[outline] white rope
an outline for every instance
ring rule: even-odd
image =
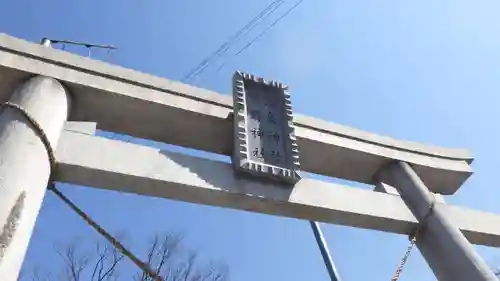
[[[126,256],[144,272],[151,278],[156,281],[164,281],[161,277],[152,270],[147,264],[143,262],[136,256],[132,252],[127,249],[115,238],[94,221],[58,190],[56,188],[53,179],[56,169],[56,161],[54,151],[46,134],[40,125],[24,108],[17,104],[9,102],[5,102],[0,109],[0,113],[5,107],[15,109],[23,115],[35,129],[36,133],[40,138],[47,152],[51,168],[48,185],[48,189],[50,190],[63,201],[85,221],[124,255]]]

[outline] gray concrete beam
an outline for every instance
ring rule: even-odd
[[[52,49],[0,34],[0,101],[5,100],[6,96],[19,81],[33,74],[43,74],[56,78],[65,83],[74,96],[74,109],[70,120],[97,122],[99,129],[106,130],[221,154],[232,155],[232,123],[227,118],[232,109],[231,97],[172,81]],[[322,121],[302,115],[296,115],[296,133],[301,152],[301,166],[304,171],[366,183],[372,183],[373,176],[381,167],[394,159],[414,164],[417,173],[434,193],[453,194],[472,173],[469,163],[473,160],[467,150],[439,148],[405,141],[401,141]]]
[[[96,131],[96,128],[97,124],[93,122],[81,122],[69,121],[64,124],[64,125],[63,129],[67,131],[77,132],[91,135],[95,135]]]
[[[236,179],[230,163],[224,163],[163,151],[153,148],[82,134],[65,131],[57,148],[58,172],[57,180],[75,184],[190,202],[289,217],[403,234],[409,234],[416,226],[417,221],[399,196],[348,187],[310,179],[302,179],[293,189],[251,181]],[[463,232],[472,243],[500,247],[500,216],[472,210],[441,204],[440,208]],[[93,150],[97,153],[87,153]]]

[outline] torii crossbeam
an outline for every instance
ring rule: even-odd
[[[232,99],[227,96],[52,49],[0,34],[0,102],[10,102],[20,105],[37,120],[54,149],[57,166],[56,181],[204,204],[404,234],[410,234],[426,215],[423,207],[433,194],[454,194],[473,172],[470,165],[473,159],[467,150],[438,148],[376,135],[300,115],[295,118],[296,133],[301,152],[301,169],[308,172],[375,185],[396,187],[401,196],[343,186],[311,179],[302,179],[293,189],[236,178],[230,164],[183,155],[94,136],[95,128],[226,155],[232,153]],[[4,226],[0,239],[0,280],[14,281],[19,271],[50,174],[50,165],[45,148],[36,131],[16,110],[5,108],[0,114],[0,224]],[[500,216],[438,203],[427,221],[427,228],[417,245],[438,278],[447,281],[496,280],[483,261],[472,249],[468,243],[500,247]]]

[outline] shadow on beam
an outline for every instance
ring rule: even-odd
[[[158,149],[66,131],[62,136],[57,150],[58,168],[57,180],[73,184],[95,187],[150,196],[168,198],[183,201],[315,221],[402,234],[409,234],[416,225],[416,220],[401,199],[397,196],[343,186],[310,179],[303,179],[292,190],[283,186],[237,179],[230,164],[175,153],[160,151]],[[472,243],[490,246],[500,246],[500,216],[441,204],[439,205],[464,233]]]

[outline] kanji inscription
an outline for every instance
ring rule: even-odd
[[[300,178],[298,173],[299,165],[299,153],[294,134],[293,118],[291,110],[290,97],[286,86],[276,81],[267,81],[261,78],[239,72],[234,75],[233,83],[234,91],[233,95],[234,99],[235,144],[233,156],[233,162],[237,170],[251,175],[276,179],[288,183],[296,183]]]

